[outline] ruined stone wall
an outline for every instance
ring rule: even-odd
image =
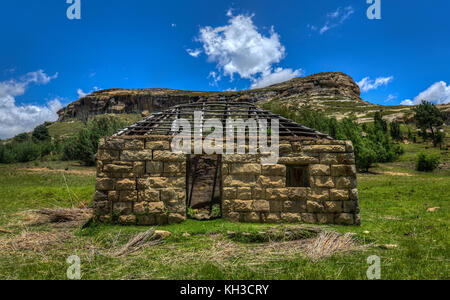
[[[225,218],[235,222],[295,223],[299,222],[312,223],[357,225],[361,222],[360,218],[354,152],[351,142],[323,140],[307,141],[295,141],[280,143],[280,158],[277,165],[269,166],[261,166],[260,161],[261,155],[241,155],[223,156],[223,205],[222,209]],[[301,166],[308,166],[308,175],[309,187],[286,187],[286,170],[288,165]]]
[[[299,222],[310,223],[360,225],[360,220],[354,151],[351,142],[326,140],[307,140],[291,139],[280,143],[280,158],[277,165],[269,166],[261,166],[261,155],[222,155],[222,210],[224,218],[236,222],[295,223]],[[181,222],[186,219],[186,155],[175,154],[170,151],[170,139],[166,137],[111,137],[101,141],[98,154],[98,174],[95,198],[95,208],[98,221],[125,224],[151,225]],[[308,187],[287,187],[287,166],[307,166]]]
[[[150,138],[136,137],[112,137],[104,139],[100,142],[98,154],[97,177],[95,199],[95,211],[97,219],[102,222],[112,222],[122,224],[154,225],[180,222],[186,219],[186,156],[174,154],[170,151],[170,140],[165,137]]]

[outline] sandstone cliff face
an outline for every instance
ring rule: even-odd
[[[201,92],[164,89],[109,89],[95,92],[74,102],[58,112],[60,122],[72,118],[84,120],[95,115],[111,113],[117,114],[126,113],[141,113],[145,111],[159,111],[175,105],[207,100],[230,100],[252,102],[268,101],[276,98],[281,100],[300,99],[307,102],[316,100],[349,101],[364,105],[365,102],[361,100],[359,87],[350,76],[337,72],[328,72],[295,79],[262,89],[234,92]]]

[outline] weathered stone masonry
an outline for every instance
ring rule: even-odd
[[[360,220],[354,151],[351,142],[322,139],[310,139],[298,137],[293,137],[280,141],[280,158],[277,165],[269,166],[261,166],[261,155],[222,155],[222,212],[224,218],[234,222],[291,223],[313,223],[359,225]],[[98,154],[98,176],[96,185],[95,202],[96,215],[99,221],[126,224],[153,225],[183,222],[186,218],[186,155],[172,153],[170,146],[171,139],[167,136],[122,136],[107,138],[101,141]],[[307,166],[308,187],[287,187],[287,170],[288,166]]]

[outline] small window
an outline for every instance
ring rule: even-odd
[[[307,173],[308,166],[287,166],[287,187],[308,187],[309,185]]]

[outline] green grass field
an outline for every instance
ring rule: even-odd
[[[0,279],[66,279],[67,257],[76,254],[82,259],[82,279],[348,279],[366,279],[367,258],[374,254],[381,258],[381,279],[450,279],[450,220],[450,171],[445,169],[430,173],[419,173],[413,170],[412,155],[407,152],[398,163],[381,164],[368,174],[360,174],[358,180],[363,225],[359,227],[328,226],[341,233],[354,232],[360,243],[374,245],[363,251],[341,254],[313,262],[300,252],[293,251],[283,244],[252,244],[233,241],[227,237],[227,231],[242,232],[257,232],[275,225],[236,224],[221,220],[203,222],[190,220],[182,224],[158,228],[172,233],[165,244],[143,249],[127,256],[116,258],[109,255],[110,250],[126,243],[131,236],[149,228],[129,226],[95,225],[83,230],[76,228],[56,228],[48,225],[34,226],[25,226],[19,212],[38,208],[69,207],[91,202],[94,189],[95,176],[92,169],[85,169],[73,163],[52,163],[48,165],[26,165],[0,166],[0,247],[16,242],[18,249],[4,248],[0,251]],[[389,250],[384,250],[376,245],[397,245]],[[440,206],[440,211],[432,213],[426,209]],[[33,237],[32,241],[27,241],[26,237]]]

